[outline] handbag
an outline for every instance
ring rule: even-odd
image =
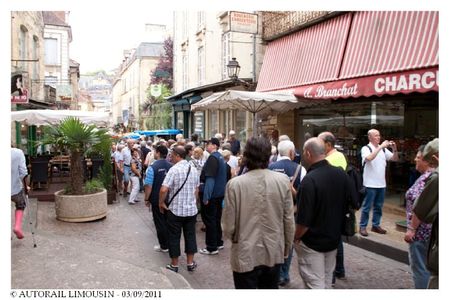
[[[171,203],[178,194],[182,189],[187,181],[188,178],[191,170],[191,165],[189,165],[188,173],[187,174],[186,178],[181,186],[177,191],[172,197],[169,201],[170,202],[166,203],[167,209]]]
[[[356,228],[356,222],[355,211],[349,207],[347,211],[344,216],[342,232],[342,235],[345,236],[350,237],[355,235],[356,231],[355,226]]]

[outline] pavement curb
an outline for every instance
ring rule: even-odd
[[[405,264],[409,264],[408,251],[399,248],[389,244],[384,241],[379,241],[369,238],[364,237],[356,235],[347,239],[347,237],[343,237],[343,242],[347,243],[349,244],[363,249],[389,258]]]

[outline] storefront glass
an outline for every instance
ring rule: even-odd
[[[193,114],[194,120],[194,133],[198,134],[200,138],[203,138],[204,136],[204,112],[196,112]]]
[[[180,111],[176,112],[176,129],[182,129],[183,131],[184,127],[184,113],[183,111]]]
[[[218,112],[216,111],[210,111],[210,120],[211,136],[213,136],[219,132],[218,129]]]
[[[247,140],[247,136],[246,119],[246,113],[245,111],[237,110],[236,113],[236,122],[235,131],[239,140],[243,142]]]
[[[427,95],[419,95],[415,97],[386,97],[377,101],[336,101],[329,105],[299,110],[298,127],[302,145],[305,135],[316,136],[321,132],[328,131],[333,133],[337,140],[336,147],[345,154],[350,162],[356,166],[361,167],[360,148],[368,143],[367,134],[369,129],[374,128],[379,130],[383,140],[388,139],[396,142],[399,153],[399,162],[391,162],[388,166],[387,177],[388,191],[404,193],[416,176],[414,165],[414,158],[418,147],[427,142],[438,135],[438,103],[437,94],[431,93]]]

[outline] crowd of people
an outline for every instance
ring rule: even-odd
[[[132,205],[139,201],[138,193],[144,193],[144,201],[152,214],[157,236],[156,251],[169,253],[170,261],[165,268],[175,272],[179,271],[180,241],[183,233],[188,272],[196,271],[195,254],[218,255],[224,247],[224,237],[231,241],[231,265],[235,288],[277,288],[290,282],[290,267],[294,250],[298,257],[298,269],[304,288],[331,288],[336,280],[345,278],[344,255],[342,240],[344,217],[349,207],[359,209],[358,192],[347,173],[348,160],[335,146],[336,140],[332,132],[325,132],[305,140],[302,151],[298,150],[288,136],[275,134],[270,140],[264,137],[253,137],[247,140],[243,149],[233,130],[226,139],[220,134],[201,142],[195,133],[189,138],[177,134],[176,140],[126,140],[112,146],[112,156],[115,166],[118,192]],[[437,252],[438,248],[438,163],[439,159],[438,140],[436,139],[419,149],[416,158],[416,168],[422,175],[406,193],[408,230],[404,240],[409,243],[410,263],[416,288],[437,288],[438,276]],[[359,232],[362,237],[368,237],[369,212],[373,209],[371,232],[379,234],[388,233],[381,226],[382,210],[386,186],[385,169],[388,161],[398,159],[396,144],[388,140],[381,142],[380,131],[371,128],[368,132],[368,144],[361,150],[362,178],[366,191],[362,205]],[[20,225],[25,204],[22,198],[26,190],[26,175],[19,150],[12,148],[12,185],[11,198],[16,204],[16,221],[14,231],[18,238],[23,238]],[[205,246],[198,249],[195,226],[200,213],[205,235]]]

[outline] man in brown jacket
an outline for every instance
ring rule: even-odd
[[[284,174],[278,173],[267,169],[271,151],[271,144],[266,138],[251,138],[247,142],[244,152],[244,159],[249,172],[229,180],[225,194],[225,205],[222,218],[223,234],[232,241],[230,262],[233,273],[234,284],[237,289],[266,288],[278,289],[278,283],[280,266],[288,255],[293,242],[295,226],[292,198],[288,177]]]

